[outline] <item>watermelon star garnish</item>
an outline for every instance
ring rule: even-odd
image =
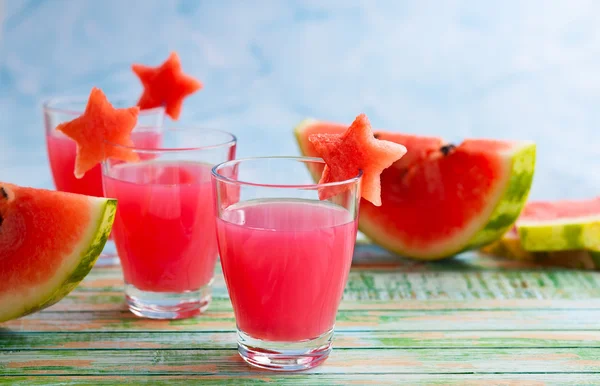
[[[72,120],[58,125],[56,129],[60,131],[75,141],[77,146],[74,174],[76,178],[82,178],[85,173],[107,158],[112,158],[133,163],[139,159],[138,155],[126,147],[132,146],[131,133],[136,126],[139,110],[138,106],[115,109],[107,99],[104,93],[98,88],[94,87],[91,91],[84,113],[80,116]],[[121,146],[106,146],[105,141]]]
[[[183,73],[178,53],[172,52],[166,61],[158,67],[151,67],[139,64],[133,64],[132,69],[139,78],[144,88],[143,93],[140,98],[137,105],[143,110],[158,107],[165,106],[166,113],[174,120],[179,119],[183,101],[186,97],[201,89],[203,84],[194,78]]]
[[[313,134],[308,138],[317,153],[326,163],[319,183],[341,182],[357,176],[361,169],[363,173],[361,193],[362,198],[377,206],[381,206],[381,193],[380,176],[382,172],[405,154],[408,150],[402,145],[388,141],[376,139],[373,134],[369,121],[365,114],[360,114],[344,134]],[[326,189],[319,190],[319,199],[324,200],[340,193],[339,189]]]

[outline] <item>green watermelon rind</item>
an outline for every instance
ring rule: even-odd
[[[0,312],[0,323],[28,315],[49,307],[61,300],[68,294],[83,280],[93,267],[104,247],[110,234],[116,213],[117,200],[97,197],[89,197],[91,215],[91,219],[88,231],[69,256],[63,259],[61,267],[56,271],[54,277],[39,286],[21,289],[17,292],[13,291],[5,294],[4,298],[0,297],[0,302],[3,306]]]
[[[588,251],[590,255],[590,259],[591,259],[595,266],[595,269],[600,269],[600,251]]]
[[[476,233],[465,248],[465,250],[475,249],[488,244],[501,238],[516,221],[524,207],[528,198],[533,181],[535,169],[536,155],[536,147],[534,143],[530,142],[521,142],[515,147],[515,151],[511,157],[511,169],[510,178],[508,184],[488,221],[482,229]]]
[[[545,221],[541,222],[521,220],[517,222],[517,229],[522,245],[525,250],[534,252],[539,251],[553,251],[585,249],[590,250],[600,250],[600,217],[596,216],[591,216],[587,218],[565,219],[554,221]]]
[[[382,225],[376,224],[376,218],[372,221],[364,216],[360,217],[359,228],[371,241],[390,251],[405,257],[423,260],[437,260],[447,258],[468,250],[479,248],[501,238],[517,219],[525,204],[531,188],[535,169],[536,149],[535,143],[527,141],[515,142],[512,148],[505,155],[507,174],[502,188],[498,190],[491,201],[495,203],[476,220],[471,221],[470,227],[438,248],[432,248],[425,252],[414,249],[404,249],[396,242],[385,237],[379,229]],[[299,123],[293,130],[302,154],[310,156],[307,144],[302,135],[305,128],[319,122],[311,118],[307,118]],[[313,177],[316,181],[320,178],[313,172]]]

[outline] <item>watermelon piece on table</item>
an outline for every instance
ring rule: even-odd
[[[85,173],[107,158],[112,158],[123,161],[136,162],[139,157],[127,146],[134,146],[130,136],[137,123],[139,108],[135,107],[115,109],[107,99],[101,89],[94,87],[91,91],[84,113],[80,116],[72,120],[58,125],[56,129],[62,132],[76,142],[77,148],[74,173],[77,178],[82,178]],[[112,143],[122,146],[105,146],[105,140]]]
[[[516,224],[520,240],[524,249],[528,251],[554,251],[583,249],[592,250],[600,250],[600,197],[586,200],[565,200],[550,202],[540,201],[528,203]]]
[[[110,234],[116,209],[116,200],[18,186],[0,182],[0,259],[2,267],[0,271],[0,322],[20,317],[46,308],[59,301],[77,286],[80,281],[88,274],[102,250]]]
[[[394,253],[415,259],[430,260],[446,258],[466,250],[475,249],[499,239],[515,222],[525,203],[533,180],[536,148],[534,143],[527,141],[500,141],[488,139],[468,139],[455,146],[438,137],[408,135],[375,129],[374,136],[406,145],[407,154],[381,174],[381,206],[376,206],[363,199],[361,204],[358,228],[373,242]],[[294,130],[302,155],[317,157],[318,153],[309,140],[310,135],[322,133],[344,133],[344,125],[308,119],[301,122]]]
[[[357,117],[349,128],[342,134],[323,133],[310,135],[308,138],[319,156],[323,158],[326,164],[322,173],[319,183],[325,183],[345,181],[357,176],[362,169],[363,174],[361,185],[361,197],[377,206],[381,206],[381,195],[380,176],[383,171],[401,158],[406,152],[406,148],[400,144],[375,138],[372,131],[371,126],[366,115],[362,114]],[[320,199],[324,200],[340,193],[339,189],[328,187],[319,192]]]
[[[156,67],[152,67],[139,64],[133,64],[132,69],[142,83],[144,90],[138,102],[138,106],[143,110],[158,107],[165,106],[165,111],[173,120],[177,120],[180,115],[184,99],[199,90],[203,87],[202,83],[194,78],[183,73],[179,56],[176,52],[172,52],[164,63]]]
[[[532,262],[544,266],[592,270],[596,270],[600,269],[600,251],[588,250],[537,251],[528,251],[523,248],[516,227],[512,227],[502,238],[492,243],[481,248],[483,254],[506,259]]]

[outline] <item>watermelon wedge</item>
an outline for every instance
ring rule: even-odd
[[[116,207],[116,200],[18,186],[0,182],[0,260],[2,267],[0,271],[0,322],[17,318],[46,308],[59,301],[77,286],[80,281],[89,273],[104,246],[112,228]]]
[[[555,251],[584,249],[591,250],[600,250],[600,197],[586,200],[567,200],[551,202],[529,202],[517,222],[517,229],[523,248],[528,251]]]
[[[409,152],[381,174],[381,206],[375,206],[365,200],[361,202],[359,228],[373,242],[397,254],[415,259],[434,260],[449,257],[463,251],[480,247],[500,238],[516,220],[524,205],[530,189],[534,173],[536,148],[534,143],[527,141],[501,141],[482,139],[470,139],[457,146],[452,145],[437,137],[423,137],[383,131],[374,131],[375,137],[403,144]],[[342,124],[306,119],[293,129],[302,154],[306,156],[318,156],[308,137],[320,133],[343,133],[347,126]],[[315,178],[319,171],[310,170]]]

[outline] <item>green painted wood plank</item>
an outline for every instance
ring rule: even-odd
[[[437,349],[410,349],[334,350],[325,364],[308,372],[318,374],[337,374],[466,373],[553,373],[600,372],[600,348],[543,349],[537,348],[527,349],[489,348],[473,349],[458,348],[441,350]],[[0,352],[0,372],[4,375],[105,375],[135,373],[184,375],[188,373],[223,374],[260,374],[244,363],[233,348],[220,350],[116,350],[99,352],[84,350],[58,351],[22,351]]]
[[[508,330],[588,330],[597,329],[600,318],[600,309],[550,310],[530,310],[525,309],[512,311],[488,310],[475,311],[471,310],[340,310],[337,315],[336,330],[355,330],[368,331],[375,330],[404,331],[483,330],[487,331]],[[229,311],[209,311],[203,315],[195,318],[169,321],[138,318],[127,311],[63,312],[41,312],[19,319],[4,323],[1,327],[15,331],[113,331],[117,330],[174,331],[232,331],[235,327],[234,314]]]
[[[556,270],[505,271],[491,270],[465,270],[459,265],[454,265],[452,269],[430,271],[405,269],[405,270],[392,269],[382,270],[363,269],[354,267],[350,273],[343,297],[347,301],[360,301],[367,300],[382,301],[405,300],[477,300],[536,299],[564,299],[595,300],[600,299],[600,272]],[[124,286],[120,269],[115,269],[95,269],[79,286],[74,293],[83,296],[83,292],[100,292],[121,293]],[[228,295],[222,275],[219,270],[215,277],[214,294],[215,299],[227,299]]]
[[[379,247],[368,244],[356,244],[352,268],[356,270],[396,270],[410,272],[441,272],[450,270],[471,271],[518,271],[529,270],[555,272],[579,272],[579,270],[570,269],[562,267],[552,267],[542,263],[529,261],[522,261],[497,258],[474,251],[464,253],[455,257],[435,262],[420,261],[403,258],[389,253]],[[100,275],[112,271],[121,272],[119,267],[99,267],[92,270],[91,275]],[[217,264],[216,271],[221,273],[221,266]]]
[[[102,377],[92,376],[83,377],[79,376],[62,376],[0,377],[0,384],[24,384],[33,386],[42,385],[46,386],[83,385],[151,385],[162,386],[199,384],[206,385],[262,385],[266,384],[287,385],[347,385],[351,384],[368,385],[395,385],[399,384],[422,385],[479,385],[486,386],[496,384],[516,386],[547,385],[591,385],[598,384],[598,374],[592,374],[445,374],[380,374],[374,375],[350,374],[346,375],[330,374],[262,374],[255,376],[237,375],[233,377],[213,375],[157,376],[148,377],[144,374],[139,376],[126,375]]]
[[[434,348],[444,349],[453,348],[572,348],[577,347],[600,348],[600,330],[593,331],[453,331],[431,332],[409,331],[366,331],[362,332],[340,331],[335,334],[335,347],[339,349],[374,349],[397,348],[413,349]],[[236,334],[232,332],[92,332],[67,333],[61,332],[38,333],[0,331],[0,351],[35,350],[83,350],[127,349],[164,350],[187,349],[224,349],[236,347]]]
[[[437,270],[452,266],[457,262],[464,265],[464,269],[479,269],[483,268],[500,269],[504,270],[509,269],[518,269],[520,270],[529,268],[544,269],[553,269],[561,265],[554,265],[543,260],[535,262],[521,261],[512,260],[500,257],[496,257],[474,251],[470,251],[449,259],[439,262],[442,264],[434,263],[424,263],[423,265],[428,269]],[[353,264],[357,266],[367,265],[392,266],[403,267],[422,264],[421,262],[401,258],[390,253],[368,242],[357,242],[353,260]],[[572,267],[566,268],[562,269],[577,269]]]
[[[529,309],[600,309],[600,296],[595,299],[502,299],[472,299],[468,300],[444,299],[429,299],[425,301],[416,299],[377,300],[373,299],[349,299],[347,295],[340,305],[340,310],[409,310],[442,310],[447,309],[480,310],[491,309],[500,310]],[[123,291],[107,291],[93,292],[75,291],[47,310],[55,312],[90,311],[102,311],[127,310],[124,297]],[[215,297],[210,307],[210,311],[232,311],[231,301],[226,297],[221,298]]]

